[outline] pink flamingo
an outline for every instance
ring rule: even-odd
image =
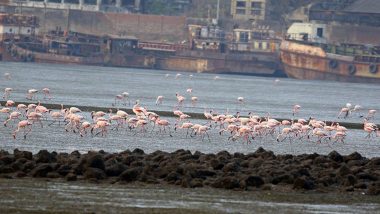
[[[19,118],[21,115],[21,113],[17,111],[13,111],[15,112],[10,113],[9,118],[5,121],[4,122],[4,126],[7,126],[7,123],[12,120],[12,121],[17,119],[20,120]]]
[[[289,138],[291,142],[291,138],[290,134],[293,133],[293,129],[289,128],[290,127],[286,127],[282,129],[281,133],[277,136],[276,141],[277,139],[277,142],[283,141],[287,138]],[[282,140],[279,139],[282,138]]]
[[[101,136],[106,136],[106,135],[108,131],[107,132],[107,127],[110,126],[110,123],[106,121],[99,121],[97,122],[96,122],[95,126],[91,128],[91,134],[93,134],[93,131],[96,129],[100,129],[100,131],[99,132],[95,134],[95,136],[99,134],[100,132],[101,134]]]
[[[13,90],[12,88],[5,88],[4,90],[3,99],[8,99],[9,98],[11,93]]]
[[[48,88],[43,88],[42,91],[44,95],[44,98],[42,99],[47,99],[51,100],[52,98],[50,91],[50,89]]]
[[[300,111],[301,107],[301,106],[297,104],[293,106],[292,115],[294,116]]]
[[[350,108],[346,107],[345,107],[341,109],[338,115],[338,117],[339,119],[341,115],[344,114],[343,118],[346,119],[349,115],[351,111]]]
[[[15,102],[12,100],[7,100],[5,104],[5,107],[11,107],[15,106]]]
[[[90,123],[86,121],[85,121],[83,122],[82,122],[79,132],[81,137],[82,137],[87,134],[87,129],[91,128],[91,123]]]
[[[61,111],[53,111],[55,112],[50,112],[50,115],[53,120],[53,122],[47,125],[50,126],[56,122],[58,121],[58,122],[60,126],[61,118],[62,120],[64,116]]]
[[[12,135],[15,140],[16,138],[17,133],[21,130],[24,130],[24,139],[26,139],[26,136],[30,133],[32,129],[31,128],[32,123],[27,120],[23,120],[19,122],[17,128],[13,133]]]
[[[186,139],[189,133],[190,128],[194,127],[193,126],[193,124],[188,122],[185,122],[184,124],[183,122],[181,126],[178,126],[176,123],[175,126],[174,130],[176,131],[178,129],[185,129],[187,130],[186,137]]]
[[[337,141],[341,141],[339,142],[344,143],[344,140],[347,134],[346,133],[346,132],[339,131],[335,133],[332,137],[332,139],[335,139],[334,143],[336,143]]]
[[[29,89],[27,93],[26,99],[30,100],[34,100],[32,99],[35,98],[35,97],[38,92],[38,90],[34,89]]]
[[[163,131],[166,132],[166,129],[164,128],[168,127],[169,131],[169,134],[171,138],[172,136],[170,132],[170,122],[167,120],[163,120],[159,118],[161,117],[157,117],[156,121],[155,122],[156,125],[158,125],[160,134],[162,130],[161,127],[163,127]]]
[[[192,98],[191,96],[191,101],[192,107],[195,107],[198,101],[198,97],[193,96]]]
[[[176,94],[177,99],[178,103],[177,101],[177,107],[176,105],[177,108],[182,106],[185,99],[185,97],[180,95],[177,93]]]

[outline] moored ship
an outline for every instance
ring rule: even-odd
[[[283,64],[284,70],[288,76],[297,79],[320,80],[326,80],[352,82],[373,83],[380,83],[380,47],[368,47],[357,45],[332,45],[322,42],[323,36],[318,37],[318,32],[323,32],[323,25],[316,26],[312,24],[305,24],[301,27],[306,30],[308,26],[314,26],[311,28],[316,28],[316,36],[319,38],[307,38],[311,34],[303,33],[294,33],[291,26],[288,32],[288,38],[281,43],[280,50],[280,56]],[[301,24],[297,23],[298,27]]]
[[[380,31],[379,12],[373,8],[380,4],[375,0],[362,0],[360,1],[326,1],[321,3],[313,4],[305,10],[308,14],[308,18],[299,22],[295,22],[289,27],[280,47],[280,56],[285,73],[290,77],[298,79],[319,80],[325,80],[349,82],[374,83],[380,83],[380,40],[378,36]]]
[[[105,34],[101,36],[91,35],[59,29],[51,30],[46,33],[38,33],[39,27],[38,19],[34,16],[14,14],[0,14],[0,31],[2,26],[4,31],[0,35],[1,47],[0,52],[1,56],[0,61],[13,61],[92,65],[171,70],[177,71],[242,74],[265,76],[285,76],[280,70],[280,63],[278,59],[279,40],[269,28],[241,29],[237,28],[231,33],[227,33],[215,25],[202,26],[198,25],[189,25],[189,39],[179,43],[175,43],[148,41],[141,41],[134,36]]]

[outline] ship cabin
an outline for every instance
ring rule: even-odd
[[[189,33],[191,44],[191,49],[194,50],[199,50],[224,53],[228,50],[226,50],[227,46],[225,39],[226,35],[225,31],[220,28],[220,27],[213,25],[208,26],[196,25],[189,25]]]
[[[274,31],[269,29],[269,25],[256,28],[252,29],[243,29],[237,28],[233,30],[233,37],[232,41],[230,45],[230,50],[234,52],[276,52],[279,48],[280,44],[280,40],[276,38]]]
[[[327,39],[326,38],[327,34],[326,29],[326,24],[308,23],[294,23],[287,29],[286,39],[289,40],[304,42],[309,43],[323,43],[323,44],[327,43]]]
[[[112,54],[121,54],[126,53],[137,48],[138,48],[138,42],[139,42],[137,38],[133,36],[121,36],[113,35],[109,35],[104,38],[104,41],[108,43],[107,45],[108,51]]]
[[[12,14],[0,13],[0,42],[21,41],[30,41],[32,37],[34,37],[38,32],[38,20],[36,16],[25,15],[17,14]]]
[[[345,43],[341,42],[339,43],[330,41],[331,28],[325,24],[309,23],[293,23],[289,28],[285,39],[298,42],[304,44],[321,47],[323,51],[329,54],[341,55],[346,56],[354,57],[355,61],[367,62],[372,63],[380,63],[380,46],[371,44],[365,44]]]
[[[102,38],[94,36],[75,32],[69,32],[63,31],[57,30],[59,31],[52,31],[48,34],[44,35],[42,42],[42,46],[44,47],[45,51],[49,53],[65,55],[74,56],[92,56],[101,54],[101,50]]]

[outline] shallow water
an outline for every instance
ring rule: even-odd
[[[0,149],[12,151],[16,148],[31,151],[35,153],[42,149],[46,149],[50,151],[65,152],[71,152],[75,150],[85,153],[90,150],[104,150],[108,152],[120,152],[128,149],[133,150],[136,148],[142,148],[146,153],[150,153],[159,150],[170,152],[180,149],[185,149],[193,152],[198,151],[205,153],[215,153],[224,150],[234,153],[234,152],[247,153],[253,152],[260,147],[272,151],[276,154],[295,154],[312,153],[327,154],[333,150],[346,155],[356,151],[367,157],[380,157],[380,138],[363,139],[366,134],[361,130],[349,130],[347,138],[344,144],[339,142],[335,143],[315,143],[316,139],[305,139],[293,141],[286,140],[282,142],[276,142],[276,135],[252,140],[252,143],[248,144],[242,140],[234,141],[228,141],[228,134],[219,135],[219,129],[210,129],[210,142],[206,136],[203,140],[200,136],[190,137],[186,137],[186,130],[171,131],[172,137],[167,133],[159,133],[157,128],[152,132],[151,128],[145,133],[137,133],[126,128],[118,130],[109,130],[109,133],[103,137],[99,135],[92,137],[89,132],[85,137],[80,137],[79,134],[65,131],[64,127],[56,125],[47,126],[48,122],[44,121],[45,126],[42,129],[39,124],[33,125],[32,132],[28,134],[25,141],[20,133],[15,141],[10,133],[16,128],[4,127],[0,126]],[[173,124],[175,123],[175,118],[166,118]],[[193,120],[194,123],[206,123],[202,120]]]
[[[378,197],[368,198],[361,196],[347,196],[340,194],[323,195],[316,193],[301,194],[297,193],[276,193],[272,191],[251,192],[222,190],[206,188],[196,189],[186,189],[169,186],[162,187],[151,185],[119,185],[80,183],[82,182],[67,183],[56,181],[48,181],[33,179],[26,179],[8,180],[0,179],[0,190],[6,198],[0,199],[0,211],[37,212],[46,211],[50,213],[64,212],[71,213],[91,213],[113,213],[138,212],[134,209],[141,209],[140,213],[146,213],[155,211],[155,213],[280,213],[376,213],[380,208]]]
[[[154,110],[172,110],[176,103],[175,92],[186,95],[185,107],[180,110],[191,112],[203,112],[205,108],[224,113],[228,108],[230,113],[238,111],[245,113],[251,111],[264,116],[269,112],[273,117],[290,118],[293,104],[298,104],[303,107],[296,118],[308,118],[312,116],[322,120],[335,120],[340,109],[346,103],[359,104],[364,107],[363,114],[369,109],[377,109],[379,105],[380,86],[361,84],[283,79],[276,84],[273,78],[266,78],[237,75],[219,75],[219,80],[213,80],[215,74],[192,74],[193,78],[188,77],[190,73],[184,73],[176,80],[173,72],[117,68],[64,65],[11,63],[0,62],[0,88],[10,87],[14,89],[10,98],[18,102],[26,101],[25,97],[28,89],[49,87],[54,99],[46,102],[40,94],[38,99],[44,102],[107,107],[111,106],[115,95],[125,91],[129,92],[132,101],[139,99],[142,105]],[[373,213],[379,210],[379,203],[372,204],[362,201],[351,204],[347,203],[344,198],[339,202],[333,202],[336,198],[320,203],[315,200],[305,201],[303,195],[297,196],[303,200],[289,202],[288,196],[275,200],[263,200],[262,193],[253,193],[203,189],[190,190],[169,187],[97,185],[78,183],[50,182],[20,179],[12,180],[1,179],[0,184],[0,211],[29,212],[39,213],[43,211],[50,213],[69,212],[68,207],[85,212],[121,213],[131,208],[158,209],[165,213],[173,209],[202,211],[207,212],[250,213],[254,212],[267,213]],[[25,141],[20,134],[15,141],[11,134],[16,128],[0,126],[0,149],[11,151],[16,148],[36,152],[42,149],[60,152],[71,152],[75,150],[85,153],[90,150],[104,150],[108,152],[118,152],[130,149],[140,148],[147,152],[161,150],[170,152],[180,149],[187,149],[193,152],[215,153],[223,150],[246,153],[253,152],[260,147],[273,151],[277,154],[328,153],[335,149],[342,154],[349,154],[356,151],[367,157],[380,157],[380,138],[364,139],[366,134],[360,130],[350,130],[345,143],[319,144],[307,140],[276,142],[275,137],[257,138],[248,145],[241,141],[229,142],[226,135],[220,136],[217,130],[210,130],[210,141],[199,137],[187,138],[184,130],[172,133],[173,137],[166,134],[149,131],[145,134],[122,130],[109,132],[106,137],[88,135],[82,138],[77,134],[65,132],[63,126],[53,125],[48,127],[45,121],[43,128],[33,124],[33,129]],[[200,98],[196,108],[189,104],[190,95],[186,93],[186,88],[193,88],[193,96]],[[157,95],[165,95],[164,104],[158,107],[154,105]],[[362,122],[357,113],[346,121]],[[240,96],[245,97],[245,105],[238,105],[236,99]],[[7,72],[11,73],[12,80],[5,80],[3,74]],[[195,123],[206,123],[201,120],[191,120]],[[331,196],[317,195],[317,199]],[[0,115],[0,121],[4,120],[5,115]],[[174,118],[167,118],[174,125]],[[88,112],[84,114],[89,119]],[[171,213],[179,213],[175,210]]]
[[[176,91],[186,97],[184,111],[195,112],[203,112],[205,108],[214,110],[220,113],[225,113],[228,108],[229,113],[244,112],[254,112],[264,117],[269,112],[273,117],[292,118],[292,108],[294,104],[299,104],[302,108],[297,117],[302,118],[308,118],[312,116],[322,120],[337,120],[337,116],[340,110],[348,102],[354,105],[358,104],[363,107],[363,111],[352,116],[348,121],[363,122],[358,116],[366,113],[368,109],[378,109],[380,104],[378,100],[380,95],[380,84],[366,84],[319,81],[305,81],[283,78],[276,84],[274,78],[269,78],[239,75],[224,75],[218,74],[219,80],[214,80],[215,74],[182,73],[179,78],[175,79],[176,72],[122,68],[45,64],[19,63],[10,63],[0,62],[0,88],[10,87],[14,89],[11,98],[16,101],[26,101],[25,97],[28,89],[34,88],[40,90],[45,87],[50,87],[54,99],[47,102],[77,105],[102,106],[111,106],[116,95],[125,91],[129,92],[132,103],[138,98],[147,109],[164,110],[172,110],[176,103]],[[163,106],[155,107],[155,102],[158,95],[165,96]],[[191,96],[197,96],[199,100],[196,107],[191,107],[190,100]],[[237,97],[244,97],[246,103],[242,105],[237,103]],[[11,74],[12,80],[5,80],[3,74],[7,72]],[[186,91],[189,87],[194,91],[190,96]],[[42,95],[38,98],[43,102]],[[188,76],[192,74],[192,79]]]

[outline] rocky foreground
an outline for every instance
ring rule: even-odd
[[[70,153],[59,153],[42,150],[33,156],[32,152],[15,150],[12,155],[6,151],[0,150],[0,177],[7,178],[34,177],[53,178],[63,178],[69,181],[82,180],[124,183],[134,182],[172,184],[188,188],[208,186],[216,188],[251,190],[260,189],[269,190],[275,187],[298,190],[312,190],[326,192],[358,192],[373,195],[380,195],[380,158],[366,158],[355,152],[347,156],[343,156],[334,151],[327,155],[310,154],[296,155],[276,155],[272,152],[259,148],[256,152],[245,155],[240,153],[231,154],[225,151],[214,154],[205,154],[198,152],[193,153],[182,149],[172,153],[157,151],[147,155],[140,149],[118,153],[107,153],[103,151],[81,154],[77,151]]]

